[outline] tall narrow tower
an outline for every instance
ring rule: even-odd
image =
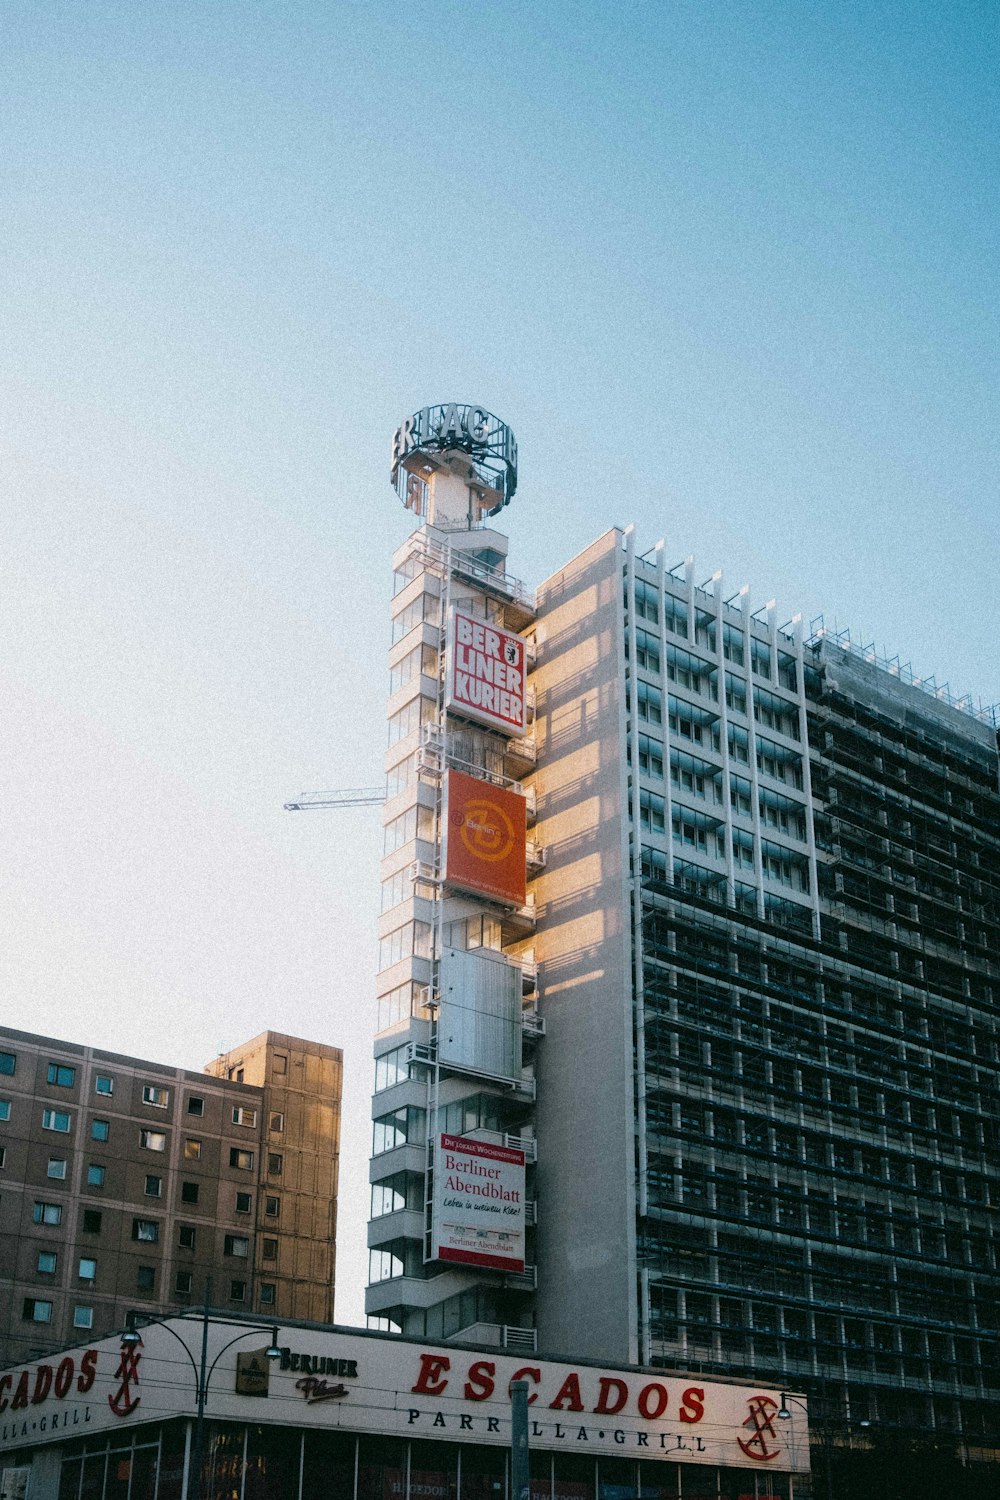
[[[543,853],[527,836],[534,815],[531,791],[521,783],[535,763],[528,673],[533,657],[534,600],[506,570],[507,540],[490,525],[517,488],[517,451],[511,429],[479,407],[443,403],[417,412],[394,434],[392,485],[421,523],[395,555],[379,958],[369,1280],[365,1306],[373,1326],[440,1339],[461,1337],[504,1346],[534,1349],[534,1048],[542,1030],[534,1003],[533,908],[525,890],[528,870],[541,868]]]

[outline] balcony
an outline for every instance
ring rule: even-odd
[[[522,1291],[534,1291],[537,1287],[537,1267],[533,1264],[527,1264],[522,1272],[504,1272],[503,1277],[503,1284],[505,1288]]]
[[[546,1029],[545,1021],[534,1007],[523,1009],[521,1019],[523,1039],[537,1040],[545,1035]]]
[[[537,1159],[537,1145],[534,1137],[518,1135],[484,1129],[475,1129],[464,1133],[468,1138],[524,1152],[526,1164],[534,1164]]]
[[[533,875],[539,873],[546,865],[546,849],[536,841],[529,839],[526,844],[526,862],[529,873]]]
[[[535,1330],[530,1328],[482,1323],[475,1323],[455,1334],[448,1342],[466,1342],[490,1347],[507,1349],[517,1353],[535,1353],[537,1345],[537,1336]]]
[[[522,777],[534,769],[537,762],[537,747],[533,735],[509,739],[505,746],[505,761],[507,773],[515,779]]]

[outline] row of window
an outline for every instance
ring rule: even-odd
[[[22,1319],[38,1324],[50,1324],[53,1318],[54,1305],[51,1299],[25,1297],[22,1306]],[[91,1329],[94,1324],[94,1309],[92,1305],[76,1304],[73,1310],[72,1327],[80,1329]],[[155,1289],[155,1269],[151,1267],[139,1267],[137,1275],[137,1292],[152,1294]],[[232,1278],[229,1284],[229,1301],[233,1303],[245,1303],[248,1296],[248,1282],[241,1278]],[[190,1296],[193,1290],[193,1276],[191,1272],[180,1271],[176,1274],[174,1288],[175,1294],[182,1297]],[[276,1283],[265,1282],[260,1284],[258,1291],[260,1306],[273,1306],[276,1299]]]
[[[72,1126],[71,1113],[45,1108],[42,1114],[42,1128],[57,1133],[70,1133]],[[167,1146],[167,1135],[163,1132],[140,1128],[139,1137],[139,1148],[159,1153],[164,1152]],[[229,1147],[229,1166],[234,1169],[250,1171],[254,1169],[256,1153],[248,1148]],[[183,1159],[188,1160],[201,1160],[204,1142],[198,1138],[186,1137],[183,1144]],[[96,1118],[91,1121],[91,1139],[101,1142],[109,1142],[111,1121]],[[268,1152],[267,1157],[269,1175],[281,1175],[283,1168],[283,1153]],[[50,1158],[48,1177],[65,1177],[65,1170],[59,1171],[53,1168],[53,1163],[62,1162],[65,1169],[65,1158]],[[3,1098],[0,1102],[0,1121],[10,1119],[11,1101]],[[88,1177],[88,1181],[100,1186],[103,1182],[103,1169],[93,1165],[89,1170],[98,1176]],[[4,1166],[4,1156],[0,1154],[0,1167]]]

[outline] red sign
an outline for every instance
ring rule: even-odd
[[[509,735],[520,736],[526,729],[526,659],[525,642],[521,637],[453,610],[450,617],[447,664],[447,709]]]
[[[526,897],[526,804],[524,796],[455,770],[449,770],[447,778],[445,833],[445,878],[448,884],[518,906],[524,904]]]

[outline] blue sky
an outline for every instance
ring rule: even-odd
[[[609,525],[636,522],[641,547],[665,536],[670,562],[688,555],[792,615],[825,612],[956,687],[998,700],[998,70],[1000,12],[989,4],[448,4],[12,4],[0,19],[2,656],[7,833],[2,890],[5,1023],[193,1066],[266,1025],[344,1044],[350,1071],[340,1318],[360,1317],[378,813],[286,815],[281,804],[303,789],[375,783],[380,777],[390,552],[408,530],[387,478],[391,430],[416,407],[443,399],[481,402],[513,425],[520,443],[521,489],[507,515],[513,571],[533,585]]]

